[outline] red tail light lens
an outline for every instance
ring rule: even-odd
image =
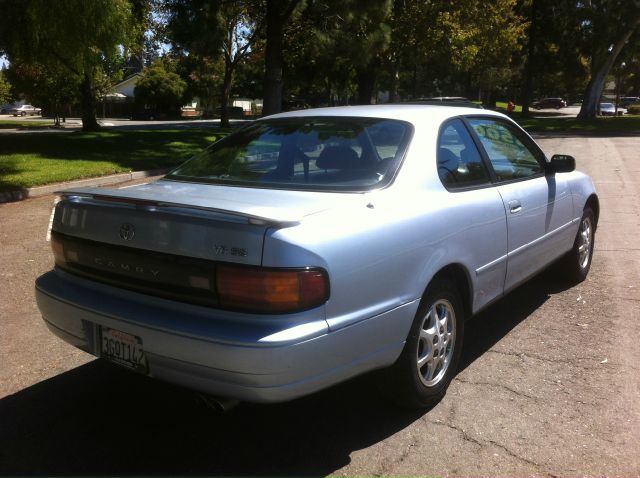
[[[280,313],[285,313],[309,309],[323,304],[329,298],[329,285],[327,276],[325,271],[320,269],[304,269],[284,270],[218,265],[216,275],[216,286],[220,303],[224,307],[257,312]]]

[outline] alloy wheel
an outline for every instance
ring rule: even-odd
[[[420,380],[426,387],[432,387],[439,383],[445,375],[453,357],[456,332],[455,326],[456,320],[454,307],[448,300],[440,299],[433,303],[427,312],[420,327],[417,351],[417,369]]]

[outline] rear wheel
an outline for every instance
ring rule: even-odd
[[[464,332],[464,311],[461,300],[453,282],[448,279],[440,279],[430,285],[421,302],[402,353],[397,362],[388,370],[385,384],[387,395],[398,404],[412,408],[423,408],[433,406],[441,399],[456,371],[461,354]]]
[[[591,265],[595,238],[595,217],[591,208],[586,207],[581,218],[579,229],[572,248],[563,259],[560,264],[563,272],[567,280],[576,283],[584,281],[588,274]]]

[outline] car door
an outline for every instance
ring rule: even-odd
[[[572,200],[568,182],[562,174],[545,174],[545,166],[546,160],[544,154],[528,136],[514,124],[500,118],[475,117],[468,120],[480,142],[495,176],[497,188],[502,198],[507,215],[508,243],[507,270],[505,284],[505,291],[511,289],[542,269],[565,252],[570,246],[570,225],[572,217]]]
[[[448,205],[449,222],[455,224],[458,229],[453,236],[460,240],[452,242],[459,246],[457,252],[458,258],[472,273],[474,285],[473,290],[473,309],[477,310],[503,294],[507,263],[507,223],[503,203],[500,195],[493,183],[489,169],[463,120],[458,117],[445,122],[440,130],[437,153],[438,176],[449,194],[445,201]]]

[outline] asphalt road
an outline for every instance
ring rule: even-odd
[[[132,120],[124,118],[98,118],[99,124],[108,129],[115,130],[138,130],[142,128],[147,129],[184,128],[196,128],[219,127],[220,123],[220,119],[183,119],[163,121],[139,120]],[[51,129],[47,127],[36,130],[39,132],[62,133],[67,133],[80,130],[82,126],[82,120],[79,118],[68,118],[64,124],[64,129]],[[36,124],[43,120],[53,121],[51,117],[32,116],[18,117],[6,114],[0,114],[0,120],[13,120],[23,122],[32,121]],[[34,131],[31,129],[4,129],[0,128],[0,134],[6,134],[27,133]],[[230,119],[231,126],[241,126],[248,121],[241,119]]]
[[[640,203],[640,138],[541,138],[545,151],[574,154],[579,168],[594,175],[602,207],[592,271],[586,282],[568,289],[549,272],[541,275],[474,319],[468,327],[462,367],[442,402],[430,411],[410,412],[397,409],[380,399],[371,377],[364,377],[304,399],[272,406],[242,405],[224,416],[210,412],[189,392],[117,369],[71,347],[50,334],[40,319],[33,297],[33,280],[52,266],[51,254],[45,238],[53,197],[43,197],[0,206],[0,474],[57,474],[330,475],[640,475],[640,266],[640,215],[637,208]]]

